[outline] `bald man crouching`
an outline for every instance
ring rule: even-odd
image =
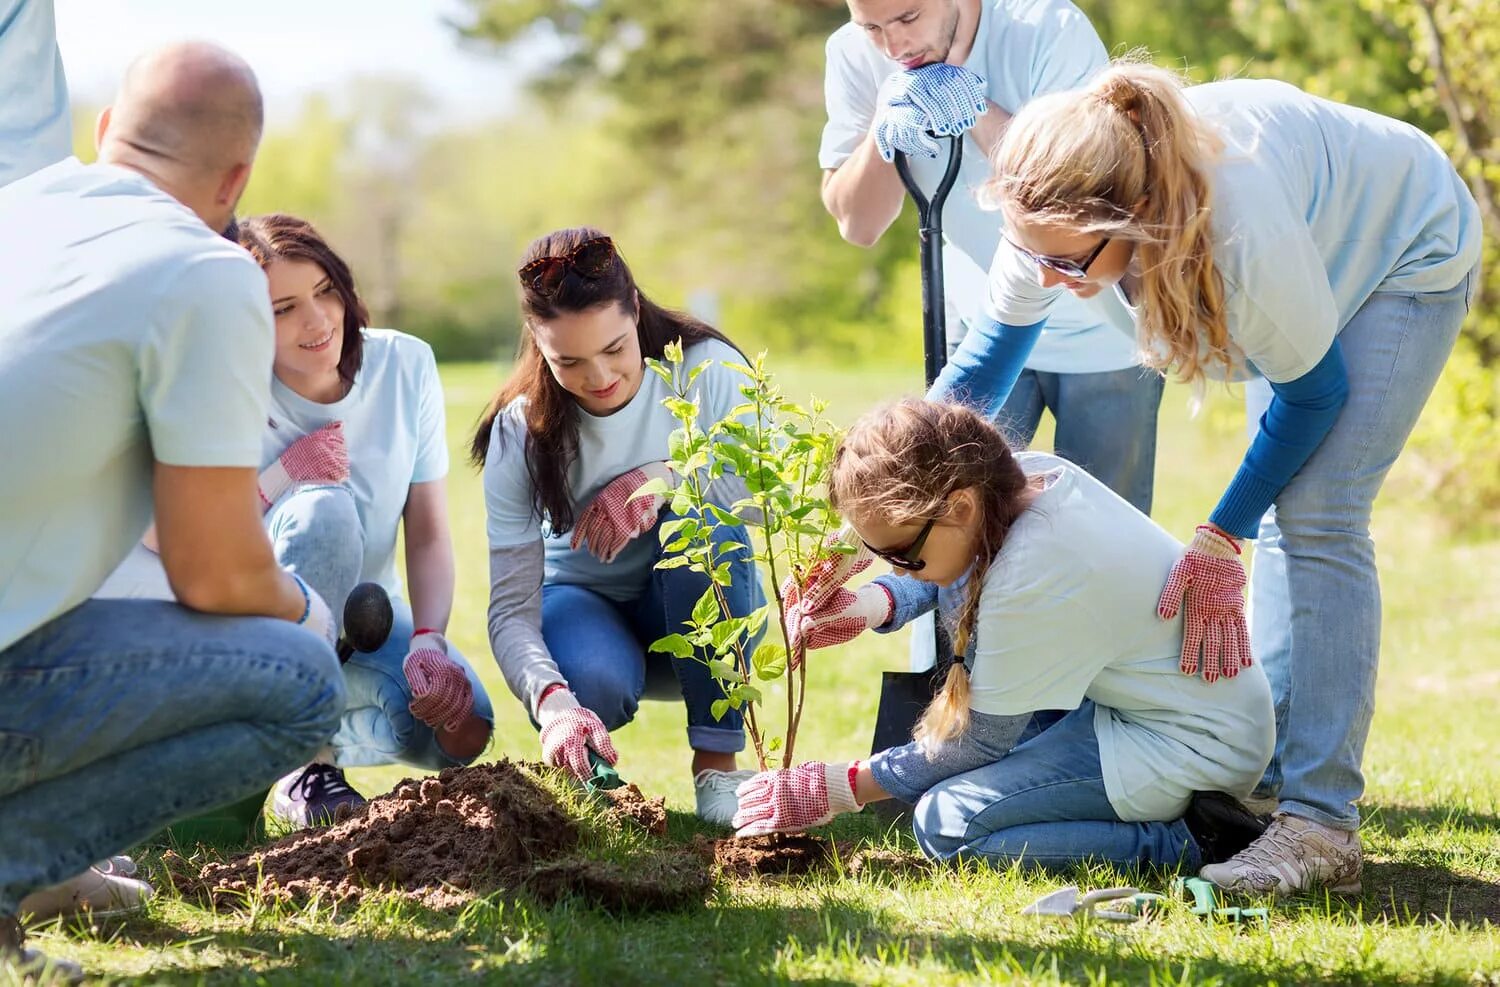
[[[262,102],[253,72],[239,58],[210,44],[187,43],[152,52],[135,62],[97,128],[98,164],[67,159],[0,189],[0,416],[5,432],[0,509],[0,967],[33,972],[45,959],[21,948],[23,898],[91,895],[101,873],[123,898],[139,893],[101,862],[177,819],[241,799],[309,760],[335,730],[344,700],[328,607],[299,579],[278,568],[261,522],[255,482],[268,403],[274,333],[264,276],[247,253],[221,237],[248,179],[262,127]],[[88,599],[146,529],[154,513],[164,570],[180,603]],[[79,901],[101,910],[124,902]]]

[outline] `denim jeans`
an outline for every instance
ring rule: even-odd
[[[1386,475],[1409,437],[1454,345],[1478,279],[1477,267],[1456,288],[1440,293],[1377,293],[1367,300],[1339,335],[1347,369],[1350,395],[1330,433],[1278,497],[1259,525],[1250,584],[1251,647],[1270,679],[1277,718],[1277,749],[1257,794],[1278,796],[1284,810],[1335,828],[1353,830],[1359,826],[1358,801],[1365,787],[1360,765],[1373,713],[1381,624],[1381,596],[1369,524],[1372,507]],[[1269,385],[1259,377],[1245,386],[1251,436],[1272,396]]]
[[[442,751],[433,729],[410,713],[411,691],[402,667],[414,628],[410,606],[398,596],[391,598],[395,621],[386,644],[374,653],[355,652],[342,669],[349,699],[332,742],[336,763],[343,768],[400,763],[423,769],[435,770],[467,763]],[[279,564],[299,575],[322,596],[341,620],[344,599],[358,582],[364,554],[362,529],[352,496],[344,487],[302,487],[279,500],[265,519]],[[449,641],[448,655],[465,669],[473,691],[476,715],[493,724],[492,704],[473,668]]]
[[[0,652],[0,916],[12,914],[25,893],[79,873],[95,861],[127,849],[176,820],[244,799],[311,758],[335,731],[345,690],[334,653],[316,634],[280,619],[202,615],[172,602],[149,600],[88,600]]]
[[[682,633],[694,606],[709,585],[707,577],[686,567],[663,570],[653,569],[640,598],[619,604],[581,585],[549,584],[542,589],[542,627],[545,644],[579,702],[596,713],[611,732],[632,720],[647,689],[648,677],[659,679],[670,669],[686,707],[688,743],[694,751],[737,753],[745,748],[742,714],[732,708],[719,720],[712,715],[712,704],[725,695],[706,667],[707,654],[685,659],[648,651],[650,644],[669,633]],[[766,603],[757,568],[746,548],[721,555],[731,561],[731,585],[723,588],[731,616],[745,616]],[[749,544],[750,538],[744,527],[721,525],[715,529],[715,542]],[[652,564],[664,557],[656,530],[644,534],[656,547]],[[746,644],[747,656],[761,637]],[[661,521],[675,517],[667,510]]]
[[[1151,865],[1195,871],[1201,866],[1201,853],[1183,821],[1122,822],[1109,802],[1103,782],[1098,743],[1093,725],[1095,704],[1087,701],[1023,741],[996,761],[940,781],[919,798],[914,813],[914,833],[923,851],[936,859],[975,858],[1001,867],[1019,860],[1047,868],[1062,869],[1084,861],[1107,862],[1123,868]]]

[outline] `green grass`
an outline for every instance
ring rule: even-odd
[[[144,916],[98,929],[43,930],[38,944],[116,982],[318,984],[483,981],[567,984],[831,982],[836,983],[1307,983],[1500,984],[1500,725],[1500,612],[1493,601],[1500,568],[1500,540],[1454,542],[1421,503],[1400,497],[1418,467],[1400,464],[1375,521],[1385,592],[1385,644],[1376,718],[1367,756],[1366,893],[1354,901],[1304,899],[1280,905],[1268,931],[1206,925],[1177,909],[1145,925],[1119,929],[1022,919],[1020,908],[1061,881],[981,868],[943,868],[924,878],[834,876],[794,883],[720,884],[707,907],[674,915],[619,920],[577,904],[546,908],[482,901],[460,914],[436,914],[395,902],[368,904],[350,914],[268,907],[246,914],[214,914],[164,894]],[[536,737],[495,669],[485,637],[487,574],[483,508],[477,476],[460,462],[471,421],[498,377],[491,366],[444,367],[455,465],[449,485],[460,583],[450,636],[481,669],[498,711],[496,754],[535,758]],[[1244,446],[1240,413],[1222,394],[1191,421],[1183,391],[1168,389],[1160,433],[1156,518],[1181,537],[1209,510]],[[848,758],[868,751],[880,670],[905,667],[905,638],[871,636],[813,657],[808,712],[797,752],[804,758]],[[651,702],[616,738],[623,774],[670,801],[677,835],[695,830],[681,705]],[[913,390],[915,371],[839,371],[787,365],[780,379],[791,397],[819,393],[846,420],[880,398]],[[900,840],[863,815],[833,828],[836,835],[887,842]],[[352,773],[361,790],[380,793],[410,771],[387,767]],[[1119,876],[1097,872],[1074,875],[1085,887],[1113,883]]]

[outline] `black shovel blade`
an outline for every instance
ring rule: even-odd
[[[912,733],[922,713],[941,687],[942,679],[936,671],[909,672],[886,671],[882,675],[882,684],[872,745],[872,754],[908,743],[912,740]]]

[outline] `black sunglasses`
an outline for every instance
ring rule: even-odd
[[[596,280],[608,271],[616,256],[614,245],[609,237],[601,236],[584,241],[566,254],[539,258],[518,269],[518,276],[523,287],[549,297],[556,292],[565,274],[570,270],[587,280]]]
[[[918,557],[935,523],[935,518],[928,520],[913,541],[907,545],[896,549],[881,549],[864,542],[865,546],[875,555],[893,566],[909,572],[920,571],[925,568],[926,562]]]
[[[1112,239],[1106,236],[1081,263],[1067,259],[1034,253],[1007,237],[1006,241],[1040,266],[1047,268],[1066,277],[1083,280],[1087,275],[1088,270]]]

